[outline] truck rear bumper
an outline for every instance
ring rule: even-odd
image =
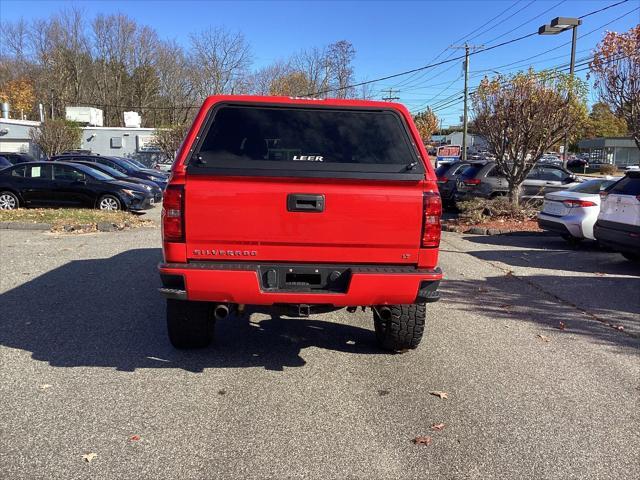
[[[430,269],[418,269],[410,266],[330,265],[317,265],[321,269],[334,268],[343,272],[348,272],[349,278],[342,291],[317,290],[313,291],[302,286],[293,291],[280,288],[265,288],[263,276],[265,269],[271,266],[243,263],[202,262],[184,263],[160,263],[159,270],[163,286],[159,291],[167,297],[187,300],[256,305],[290,304],[331,305],[335,307],[407,304],[438,301],[437,291],[442,275],[440,268]],[[287,263],[272,266],[277,268],[288,267]],[[314,268],[311,264],[305,268]]]

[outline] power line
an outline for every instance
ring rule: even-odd
[[[487,26],[500,17],[506,13],[515,6],[523,0],[516,0],[516,1],[500,13],[489,20],[483,24],[467,34],[451,42],[455,44],[464,40],[478,31]],[[417,72],[415,72],[406,79],[392,86],[397,87],[405,85],[409,82],[411,82],[413,77],[415,76]],[[440,56],[446,52],[450,48],[446,47],[436,55],[429,63],[436,61]],[[450,54],[447,59],[451,57]]]
[[[394,74],[389,75],[372,80],[365,81],[349,85],[306,94],[306,98],[344,90],[382,81],[433,68],[437,66],[450,63],[464,58],[464,55],[431,64]],[[487,47],[481,50],[475,52],[471,52],[471,55],[485,52],[511,44],[533,36],[538,35],[537,31]],[[577,18],[583,18],[627,2],[630,0],[623,0],[593,12],[590,12]]]

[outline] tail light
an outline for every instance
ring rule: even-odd
[[[184,242],[184,191],[182,186],[171,186],[166,189],[164,193],[162,213],[162,218],[163,240],[169,242]]]
[[[566,200],[562,202],[565,206],[570,208],[575,207],[586,207],[597,206],[597,204],[593,202],[589,201],[570,199],[571,200]]]
[[[439,246],[441,234],[441,229],[440,218],[442,214],[442,205],[440,195],[436,192],[430,192],[432,191],[423,193],[423,221],[422,238],[421,247],[435,247]]]
[[[446,177],[438,177],[437,180],[438,183],[446,183],[449,179]]]
[[[481,181],[480,179],[473,178],[471,179],[462,180],[465,185],[473,186],[478,185],[482,182]]]

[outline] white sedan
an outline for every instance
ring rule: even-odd
[[[546,194],[542,210],[538,215],[538,224],[542,229],[560,234],[568,243],[576,243],[585,238],[595,240],[593,229],[600,210],[600,192],[620,178],[607,177],[587,181],[575,186],[570,189]]]

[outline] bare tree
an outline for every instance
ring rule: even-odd
[[[355,49],[351,43],[345,40],[341,40],[329,45],[327,54],[330,67],[330,75],[332,76],[331,87],[336,90],[331,95],[340,98],[349,98],[355,96],[355,88],[349,86],[353,83],[354,74],[353,61],[355,57]]]
[[[591,71],[595,77],[595,86],[599,89],[600,98],[610,107],[612,111],[624,118],[637,147],[640,149],[640,24],[625,33],[608,32],[595,51],[593,60],[591,64]]]
[[[32,140],[47,157],[58,155],[67,150],[79,148],[81,137],[81,129],[75,125],[60,119],[44,121],[39,129],[34,129],[30,130],[30,137]]]
[[[577,119],[583,117],[585,109],[586,87],[584,83],[578,80],[572,80],[568,75],[557,72],[530,72],[519,73],[510,77],[498,76],[491,80],[485,78],[481,83],[473,98],[476,130],[486,138],[490,148],[495,154],[498,167],[507,180],[509,197],[514,206],[518,205],[521,185],[534,165],[551,146],[560,141],[566,132],[570,134],[579,124]]]
[[[153,141],[161,151],[163,159],[170,161],[174,160],[176,154],[189,130],[190,125],[186,124],[178,124],[168,128],[163,128],[154,130]]]
[[[186,122],[192,110],[186,107],[195,102],[194,93],[194,86],[191,80],[189,63],[183,49],[177,43],[173,42],[162,42],[158,47],[155,65],[158,77],[158,106],[162,108],[158,111],[163,113],[163,123],[172,125]]]
[[[123,101],[125,97],[125,89],[131,55],[131,45],[135,41],[136,25],[133,20],[122,14],[98,15],[92,23],[94,39],[94,79],[100,103],[105,107],[105,114],[108,124],[117,125],[122,125]]]
[[[316,95],[324,98],[328,97],[325,91],[329,89],[331,76],[331,66],[326,48],[313,47],[313,48],[301,51],[292,58],[291,63],[293,69],[298,72],[302,73],[307,80],[307,91],[302,95]]]
[[[229,93],[238,93],[246,88],[246,79],[251,61],[250,48],[242,33],[234,33],[221,28],[211,28],[190,36],[192,51],[191,60],[191,68],[194,75],[193,81],[194,87],[199,97],[203,98],[209,95]]]

